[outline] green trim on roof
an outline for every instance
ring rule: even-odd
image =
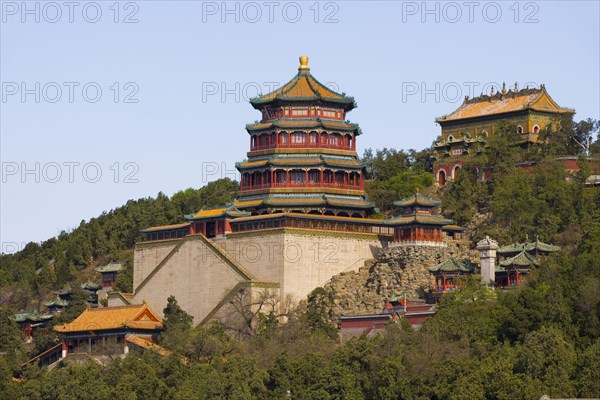
[[[408,207],[412,206],[417,205],[425,207],[435,207],[440,205],[442,201],[432,199],[428,197],[422,195],[418,193],[414,195],[397,201],[394,201],[393,205],[400,207]]]
[[[500,266],[505,267],[523,267],[530,268],[535,266],[539,266],[539,262],[536,258],[525,251],[522,251],[517,255],[500,262]]]
[[[467,264],[459,261],[452,257],[451,257],[442,262],[427,269],[431,272],[461,272],[470,273],[475,271],[475,267],[470,264]]]
[[[102,266],[97,267],[96,266],[95,271],[99,273],[105,273],[116,272],[120,271],[123,267],[122,263],[118,262],[111,261],[109,264]]]

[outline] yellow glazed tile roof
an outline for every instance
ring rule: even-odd
[[[192,218],[197,219],[195,218],[210,217],[219,216],[223,214],[224,214],[227,209],[227,207],[223,207],[223,208],[210,209],[202,210],[195,214],[194,214]]]
[[[236,202],[234,204],[235,207],[248,207],[261,205],[263,203],[263,199],[259,199],[257,200],[238,201]]]
[[[265,159],[264,160],[248,161],[240,163],[240,166],[245,167],[263,166],[267,164],[269,160]]]
[[[285,85],[278,89],[265,95],[259,97],[257,100],[262,101],[272,100],[276,98],[296,98],[319,97],[331,99],[344,99],[344,96],[329,89],[315,80],[310,74],[299,74]]]
[[[156,226],[144,229],[142,232],[146,232],[162,230],[173,229],[181,228],[186,227],[190,225],[189,223],[181,223],[179,224],[168,225],[160,226]]]
[[[139,305],[135,305],[116,307],[110,307],[93,309],[89,308],[85,310],[76,319],[69,323],[55,326],[54,330],[58,332],[67,333],[119,329],[128,327],[131,328],[151,330],[159,330],[163,328],[161,319],[152,312],[146,303]]]
[[[436,121],[441,122],[471,118],[483,116],[507,113],[527,109],[542,111],[562,113],[572,113],[575,111],[561,107],[553,101],[547,93],[544,87],[540,89],[525,89],[518,92],[514,92],[510,91],[506,94],[498,93],[492,96],[484,96],[465,101],[459,108],[447,116],[435,119]]]
[[[126,341],[138,346],[144,349],[153,351],[163,356],[171,355],[171,352],[163,347],[145,339],[137,335],[130,334],[125,337]]]

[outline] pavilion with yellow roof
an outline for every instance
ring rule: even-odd
[[[154,343],[163,329],[162,320],[149,307],[146,303],[142,304],[103,308],[89,308],[83,311],[76,319],[69,323],[54,326],[54,331],[65,335],[62,358],[69,354],[108,355],[125,354],[129,351],[129,342],[138,342],[142,340],[150,343]]]

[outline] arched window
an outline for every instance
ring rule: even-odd
[[[444,170],[439,170],[438,173],[438,180],[437,178],[438,183],[440,186],[444,186],[446,182],[446,174]]]
[[[452,174],[452,178],[455,179],[457,178],[458,172],[459,171],[461,167],[460,165],[457,165],[453,167]]]
[[[540,129],[539,125],[534,125],[533,128],[533,133],[537,133],[535,134],[539,133]]]
[[[451,135],[449,135],[447,141],[448,142],[452,142],[454,141],[454,137]]]
[[[480,134],[480,137],[483,138],[487,138],[489,135],[487,131],[486,130],[482,130]]]
[[[523,127],[519,125],[518,127],[517,125],[517,132],[518,134],[522,134],[523,132]]]

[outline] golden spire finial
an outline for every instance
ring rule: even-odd
[[[298,69],[300,71],[309,71],[310,69],[308,66],[308,60],[309,60],[308,56],[307,56],[304,55],[299,57],[300,65]]]
[[[506,89],[506,85],[504,81],[503,83],[502,90],[502,94],[506,94],[507,90]]]

